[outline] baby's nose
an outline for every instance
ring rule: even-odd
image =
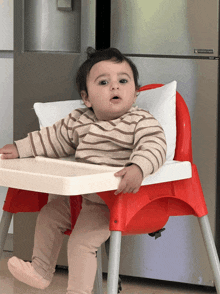
[[[113,89],[119,89],[119,83],[117,82],[112,82],[111,87]]]

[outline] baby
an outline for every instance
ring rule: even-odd
[[[0,149],[1,159],[38,156],[55,157],[62,157],[74,154],[77,161],[110,166],[121,167],[123,168],[114,175],[121,178],[118,188],[114,193],[136,193],[139,189],[144,178],[158,170],[166,160],[166,142],[164,132],[157,120],[148,112],[134,106],[139,88],[138,81],[138,71],[133,62],[116,49],[111,48],[100,51],[87,49],[88,58],[79,68],[76,79],[78,90],[87,108],[75,109],[65,118],[57,122],[52,126],[35,132],[29,133],[27,137],[12,144],[7,145]],[[82,208],[68,242],[68,262],[69,270],[67,294],[88,294],[92,292],[97,266],[96,253],[98,249],[110,236],[109,225],[109,208],[96,192],[88,195],[83,195]],[[50,284],[53,277],[58,256],[66,229],[71,231],[71,210],[70,197],[60,197],[46,204],[39,213],[36,225],[32,263],[13,257],[8,262],[8,268],[15,278],[29,285],[43,290]]]

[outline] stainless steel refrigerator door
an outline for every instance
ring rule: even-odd
[[[13,4],[13,0],[0,1],[0,144],[0,148],[6,144],[13,142],[13,15],[14,9]],[[3,208],[4,201],[7,191],[6,187],[0,187],[0,207]],[[11,225],[9,229],[9,234],[13,233],[13,226]],[[2,216],[2,212],[1,210],[0,219]],[[6,249],[9,249],[8,245]]]
[[[60,47],[60,52],[52,52],[48,49],[40,50],[36,44],[35,51],[28,51],[25,43],[31,36],[25,28],[25,24],[30,16],[25,9],[25,5],[29,1],[19,0],[14,3],[15,7],[14,48],[14,126],[14,139],[16,140],[26,136],[28,132],[38,129],[38,123],[32,107],[35,102],[42,102],[75,99],[79,99],[79,95],[76,88],[75,81],[75,76],[78,69],[79,65],[85,56],[84,52],[88,46],[95,47],[95,13],[96,11],[95,0],[74,0],[74,6],[78,15],[77,19],[80,20],[80,30],[80,34],[75,41],[79,50],[73,53],[68,53]],[[53,1],[54,11],[56,6],[57,1]],[[59,34],[58,36],[56,42],[59,42]],[[61,11],[60,13],[70,13]],[[51,32],[54,32],[52,27]],[[77,32],[79,31],[77,26]],[[41,32],[37,31],[37,34]]]
[[[13,58],[0,58],[0,115],[0,148],[9,143],[13,144]],[[0,186],[0,207],[2,208],[4,204],[4,200],[7,192],[7,188]],[[9,233],[12,234],[13,232],[13,226],[11,225],[9,229]],[[1,209],[0,217],[2,217],[3,210]],[[1,57],[1,51],[0,54]]]
[[[40,50],[37,46],[30,52],[25,44],[25,38],[32,38],[24,25],[30,15],[25,10],[25,4],[33,4],[33,7],[27,6],[31,14],[31,9],[43,9],[42,5],[43,1],[16,0],[14,3],[14,32],[15,30],[14,39],[14,140],[18,140],[27,136],[27,133],[39,129],[39,124],[32,105],[36,102],[48,102],[75,99],[79,99],[79,95],[76,89],[75,80],[76,73],[81,62],[85,57],[84,52],[88,46],[95,47],[95,34],[96,4],[96,0],[73,0],[73,7],[74,13],[78,13],[77,19],[80,20],[80,28],[77,27],[77,35],[80,30],[80,35],[76,37],[77,48],[77,52],[66,52],[63,46],[59,48],[59,52],[51,52],[50,48],[44,47]],[[14,255],[25,260],[31,260],[33,247],[35,222],[37,213],[21,213],[14,216]],[[66,250],[61,250],[58,264],[66,264]],[[44,0],[50,7],[53,3],[53,9],[56,13],[57,0],[50,1]],[[59,11],[66,16],[72,12],[63,11]],[[56,42],[59,42],[60,35],[58,33]],[[64,248],[68,238],[66,235]],[[32,25],[31,33],[34,33]]]
[[[111,0],[111,46],[116,47],[124,53],[131,54],[175,55],[205,56],[209,55],[218,56],[218,24],[219,0],[213,0],[209,1],[205,0],[170,0],[166,1],[162,0],[139,0],[135,1],[131,0]]]
[[[217,128],[217,118],[218,60],[212,60],[185,59],[163,58],[136,58],[131,58],[137,65],[140,75],[140,79],[141,85],[153,83],[167,83],[173,80],[177,80],[177,89],[184,98],[189,108],[192,119],[192,125],[193,149],[194,161],[198,168],[199,173],[208,208],[210,222],[214,234],[215,222],[216,180],[216,162],[217,144],[216,140]],[[193,216],[183,216],[179,217],[171,217],[165,227],[167,229],[162,233],[162,237],[156,240],[147,235],[127,236],[122,238],[122,244],[120,274],[123,275],[143,277],[164,280],[196,284],[213,286],[213,278],[197,219]],[[104,270],[107,270],[106,265],[106,260],[104,260]]]
[[[24,2],[24,44],[25,50],[32,51],[40,50],[47,51],[59,51],[80,52],[80,15],[81,5],[80,1],[74,1],[72,9],[68,10],[60,10],[59,1],[43,0],[29,0]]]

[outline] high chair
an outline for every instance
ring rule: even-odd
[[[175,154],[174,161],[186,161],[190,162],[192,173],[191,178],[172,181],[161,179],[161,183],[152,183],[141,187],[138,193],[134,194],[121,194],[117,196],[110,192],[103,192],[98,194],[106,203],[110,210],[110,228],[111,232],[109,261],[108,270],[107,294],[117,294],[117,282],[119,271],[121,236],[126,235],[145,234],[160,230],[165,226],[170,216],[192,215],[197,216],[214,276],[215,286],[218,294],[220,293],[220,265],[207,214],[208,213],[196,166],[193,162],[192,156],[191,131],[191,124],[188,109],[181,95],[177,91],[176,100],[176,121],[177,133]],[[153,84],[141,88],[141,91],[163,86],[160,84]]]
[[[113,185],[111,189],[105,189],[108,191],[96,191],[99,195],[106,203],[110,210],[110,227],[111,234],[107,289],[107,294],[116,294],[118,286],[121,235],[128,235],[143,234],[152,233],[161,230],[167,222],[170,216],[187,215],[194,215],[198,217],[205,244],[213,272],[214,276],[217,293],[220,294],[220,270],[219,261],[207,215],[208,214],[197,170],[192,159],[191,134],[191,124],[188,109],[183,99],[179,93],[175,91],[176,95],[176,106],[175,110],[176,116],[176,138],[173,147],[175,154],[174,158],[171,156],[161,169],[144,180],[138,193],[134,194],[122,194],[115,196],[114,191],[117,187]],[[47,203],[47,198],[48,194],[21,190],[9,189],[3,209],[4,213],[2,219],[0,228],[1,246],[1,250],[3,250],[4,240],[7,234],[12,214],[21,211],[38,211]],[[163,88],[162,84],[155,84],[142,87],[139,91],[147,91],[159,87]],[[72,195],[71,202],[75,198],[78,209],[74,212],[77,220],[77,214],[80,210],[80,203],[81,199]],[[169,133],[164,129],[168,144],[170,145]],[[34,193],[30,200],[29,193]],[[98,290],[101,294],[100,286]],[[24,197],[18,197],[19,194]]]

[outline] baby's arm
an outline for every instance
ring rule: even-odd
[[[15,144],[8,144],[6,145],[2,148],[0,148],[1,159],[14,159],[19,157],[19,154],[17,148]]]
[[[67,144],[68,151],[73,149],[71,145],[72,142],[68,142],[68,137],[66,127],[62,128],[62,121],[67,122],[68,127],[69,115],[66,118],[57,122],[53,125],[49,127],[41,129],[40,131],[36,131],[29,133],[27,137],[19,140],[12,144],[5,145],[3,148],[0,148],[1,159],[14,159],[19,157],[22,158],[40,156],[53,157],[57,157],[68,156],[67,151],[65,154],[60,137],[62,140],[62,135],[67,139],[62,141]]]
[[[140,187],[143,180],[143,175],[142,171],[138,165],[134,164],[131,165],[126,167],[116,173],[115,174],[116,177],[122,177],[121,181],[117,190],[114,195],[118,195],[120,193],[137,193]]]
[[[77,144],[77,136],[74,136],[74,132],[73,129],[74,123],[83,112],[79,109],[73,111],[67,116],[64,119],[60,120],[53,125],[49,127],[42,128],[40,131],[36,131],[29,133],[27,137],[19,140],[15,142],[15,147],[18,153],[18,157],[23,158],[39,156],[52,157],[58,158],[67,156],[74,155]],[[2,153],[6,154],[5,149],[7,145],[0,149]],[[3,155],[3,160],[7,156]],[[12,149],[14,149],[13,146],[12,144]]]
[[[134,136],[134,148],[126,167],[121,170],[114,175],[118,177],[122,177],[121,181],[117,190],[115,193],[116,195],[120,193],[136,193],[139,189],[144,178],[153,173],[157,171],[164,163],[166,159],[166,142],[165,135],[163,130],[156,119],[151,115],[149,113],[147,117],[140,120],[137,125]]]

